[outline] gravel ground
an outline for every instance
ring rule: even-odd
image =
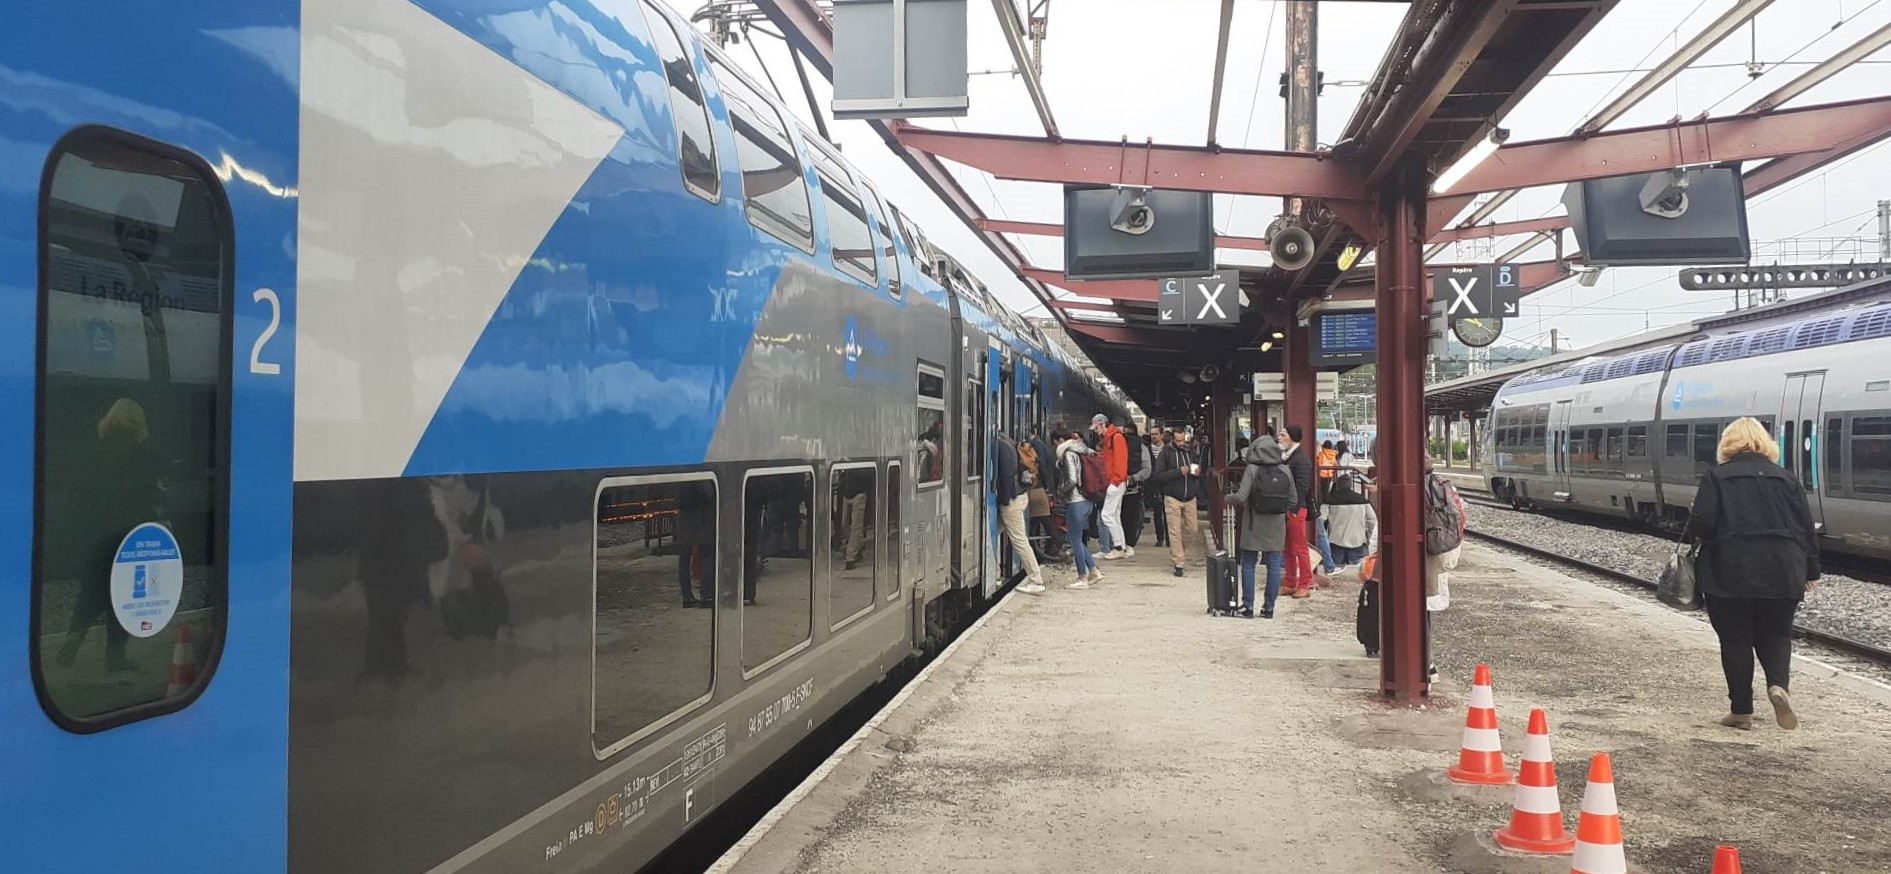
[[[1499,509],[1475,503],[1469,506],[1470,528],[1597,564],[1616,567],[1653,581],[1674,549],[1674,542],[1657,536],[1588,525],[1542,514]],[[1870,644],[1891,647],[1891,586],[1827,573],[1805,600],[1797,620],[1802,626],[1844,636]],[[1849,667],[1870,667],[1872,675],[1891,680],[1891,668],[1820,646],[1819,657]]]

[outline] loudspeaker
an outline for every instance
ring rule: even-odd
[[[1202,367],[1199,376],[1200,380],[1205,383],[1212,383],[1216,381],[1220,374],[1219,368],[1213,364],[1207,364]]]
[[[1288,227],[1271,236],[1268,242],[1270,253],[1275,266],[1287,270],[1296,270],[1308,265],[1314,257],[1315,241],[1307,231],[1298,227]]]

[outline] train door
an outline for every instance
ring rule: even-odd
[[[1566,501],[1570,495],[1569,424],[1571,401],[1557,401],[1551,409],[1547,439],[1550,462],[1550,474],[1554,492],[1553,498]]]
[[[1820,416],[1824,375],[1823,371],[1787,375],[1778,418],[1778,434],[1781,451],[1780,464],[1798,478],[1806,492],[1816,530],[1823,527],[1822,490],[1818,485],[1821,472],[1817,434]]]
[[[1010,404],[1005,401],[1011,396],[1012,370],[1004,349],[994,338],[991,342],[986,369],[986,420],[991,427],[980,435],[988,454],[996,445],[995,434],[1010,434]],[[1007,579],[1013,563],[1008,541],[1000,533],[1002,522],[996,500],[998,472],[995,464],[988,459],[984,506],[987,514],[985,528],[986,543],[984,551],[986,595],[996,590]]]
[[[965,460],[964,475],[960,488],[961,540],[959,547],[961,586],[984,592],[988,559],[985,554],[986,532],[989,518],[986,470],[990,454],[987,425],[988,421],[986,392],[989,351],[982,346],[978,355],[969,357],[963,396],[962,456]]]

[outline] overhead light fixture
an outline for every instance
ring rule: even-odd
[[[1486,137],[1477,142],[1461,157],[1435,179],[1432,190],[1436,194],[1443,194],[1461,181],[1472,170],[1488,158],[1509,139],[1510,133],[1506,128],[1493,127]]]
[[[1356,242],[1346,246],[1339,256],[1337,264],[1338,269],[1343,272],[1352,268],[1362,252],[1361,248]]]
[[[1283,340],[1285,336],[1283,331],[1276,330],[1271,333],[1272,338],[1275,340]]]
[[[1086,310],[1072,310],[1069,317],[1084,321],[1115,323],[1119,324],[1127,322],[1121,315],[1109,312]]]
[[[1261,352],[1270,352],[1274,344],[1271,340],[1269,341],[1264,341],[1259,348]]]

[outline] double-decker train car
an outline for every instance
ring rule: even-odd
[[[1726,330],[1712,328],[1679,338],[1519,375],[1501,387],[1490,410],[1483,448],[1492,493],[1513,503],[1630,518],[1672,529],[1684,523],[1701,477],[1714,463],[1721,430],[1737,417],[1754,416],[1780,441],[1782,465],[1802,482],[1826,550],[1891,559],[1891,282],[1848,289],[1843,303]]]
[[[991,436],[1053,419],[1126,414],[1121,402],[933,245],[849,163],[655,0],[216,0],[187,4],[48,3],[0,37],[0,307],[0,444],[15,461],[0,468],[0,596],[22,641],[0,678],[0,754],[10,870],[250,872],[632,871],[645,864],[900,661],[939,644],[1019,573],[996,531]]]

